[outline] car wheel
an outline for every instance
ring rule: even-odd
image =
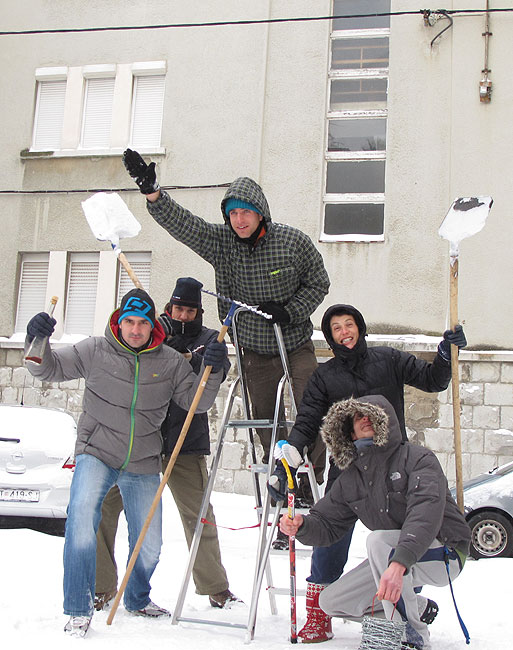
[[[471,531],[470,555],[476,559],[482,558],[501,557],[509,557],[513,555],[513,526],[509,519],[497,512],[491,511],[484,511],[471,516],[468,520]]]

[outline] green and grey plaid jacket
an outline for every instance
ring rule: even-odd
[[[147,208],[153,218],[175,238],[193,250],[214,267],[215,271],[217,292],[232,299],[256,306],[266,301],[275,301],[284,306],[290,316],[290,323],[282,326],[283,336],[287,351],[292,352],[310,339],[313,331],[310,315],[322,301],[329,288],[329,280],[321,255],[309,237],[299,230],[290,226],[272,223],[267,201],[260,186],[250,178],[239,178],[230,185],[220,205],[226,224],[209,223],[180,206],[164,190],[156,202],[147,202]],[[224,204],[230,198],[236,198],[253,204],[264,217],[266,224],[266,232],[252,249],[235,236],[224,214]],[[279,352],[272,324],[264,318],[250,312],[243,312],[238,319],[238,337],[241,345],[259,354],[275,355]],[[219,319],[224,320],[228,310],[228,304],[218,301]]]

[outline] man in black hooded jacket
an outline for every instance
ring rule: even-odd
[[[319,435],[321,423],[332,404],[344,399],[366,395],[383,395],[393,407],[398,419],[403,440],[407,440],[404,413],[404,384],[429,392],[439,392],[446,389],[451,378],[450,343],[462,348],[467,344],[461,325],[453,332],[447,329],[438,348],[438,353],[432,363],[417,358],[413,355],[390,347],[368,347],[365,338],[367,334],[366,323],[361,313],[351,305],[337,304],[327,309],[322,320],[322,330],[326,340],[334,354],[334,358],[319,366],[309,379],[295,422],[286,446],[275,452],[277,458],[282,452],[292,468],[301,464],[304,450],[314,444]],[[321,591],[340,577],[346,563],[353,530],[351,527],[344,537],[331,546],[313,548],[311,574],[307,579],[307,622],[299,634],[304,643],[322,642],[332,638],[331,620],[319,607],[318,602]],[[270,492],[276,500],[284,498],[286,490],[285,470],[279,462],[270,481]],[[328,491],[340,472],[331,460],[326,491]],[[429,619],[436,604],[428,601],[425,616]]]

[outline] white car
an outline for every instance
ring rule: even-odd
[[[63,535],[70,488],[74,467],[74,450],[76,439],[76,425],[72,416],[64,411],[50,408],[0,404],[0,528],[16,528],[25,527],[56,535]]]

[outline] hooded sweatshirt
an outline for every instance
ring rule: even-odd
[[[180,206],[163,190],[157,202],[147,202],[147,208],[154,219],[176,239],[189,247],[214,267],[217,292],[225,297],[254,306],[271,301],[279,303],[290,315],[290,323],[282,326],[283,339],[288,353],[293,351],[311,339],[313,328],[310,316],[328,292],[329,280],[320,254],[309,237],[299,230],[290,226],[272,222],[268,203],[260,186],[250,178],[240,177],[230,185],[221,204],[224,223],[209,223]],[[241,346],[262,355],[275,355],[279,353],[273,326],[269,321],[251,312],[243,312],[238,316],[237,327],[238,338]],[[238,238],[229,225],[229,219],[224,213],[224,205],[231,197],[253,204],[265,222],[265,233],[252,248]],[[218,310],[221,321],[225,320],[230,304],[219,299]]]
[[[301,542],[318,546],[329,546],[342,537],[358,519],[370,530],[402,530],[392,559],[403,564],[408,571],[425,553],[435,538],[464,555],[468,553],[470,530],[450,493],[446,478],[434,453],[426,448],[403,441],[398,420],[391,404],[383,396],[371,395],[339,402],[331,407],[322,426],[322,437],[341,473],[326,496],[319,500],[306,517],[296,536]],[[368,416],[374,428],[373,444],[357,449],[351,437],[353,416],[357,413]]]

